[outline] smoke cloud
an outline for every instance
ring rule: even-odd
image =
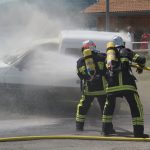
[[[82,24],[81,18],[77,17],[72,13],[71,14],[70,9],[68,5],[59,0],[60,1],[38,0],[5,0],[1,0],[0,3],[0,50],[1,56],[14,50],[23,48],[29,46],[34,41],[44,38],[49,38],[57,36],[61,30],[66,29],[70,29],[81,28]]]

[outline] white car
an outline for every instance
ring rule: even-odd
[[[91,40],[96,44],[97,50],[101,51],[102,52],[106,52],[106,46],[107,42],[113,41],[112,40],[114,36],[121,36],[125,42],[126,43],[126,47],[131,48],[132,48],[132,43],[130,39],[129,39],[125,33],[121,32],[113,32],[97,31],[79,30],[65,30],[61,32],[59,36],[59,52],[65,54],[72,54],[70,55],[80,56],[81,54],[81,52],[82,42],[86,40]]]
[[[62,111],[66,111],[64,109],[75,109],[70,112],[75,113],[76,105],[81,95],[80,88],[80,83],[79,79],[76,74],[76,62],[81,55],[82,42],[89,39],[94,41],[96,43],[98,50],[105,52],[106,43],[110,41],[114,35],[120,35],[120,33],[112,33],[93,31],[62,31],[59,36],[59,40],[45,39],[33,43],[33,45],[25,49],[21,49],[6,56],[4,58],[0,63],[0,108],[5,109],[7,105],[11,111],[19,111],[40,112],[44,112],[52,110],[56,110],[59,114],[61,110]],[[126,41],[127,45],[131,42]]]
[[[60,110],[64,111],[63,107],[68,105],[68,107],[78,100],[80,96],[78,78],[76,74],[76,63],[77,59],[76,57],[68,56],[58,53],[58,43],[53,41],[48,41],[43,40],[43,41],[36,44],[27,49],[17,51],[14,55],[8,55],[1,61],[0,68],[0,108],[5,109],[7,105],[11,111],[15,111],[38,112],[48,112],[51,110],[57,110],[60,114]]]

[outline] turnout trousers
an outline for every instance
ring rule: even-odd
[[[112,123],[112,117],[115,107],[116,96],[117,97],[125,97],[129,105],[131,113],[132,119],[133,128],[134,136],[136,137],[140,136],[144,134],[144,126],[143,111],[143,107],[140,100],[138,93],[133,91],[122,91],[118,92],[110,93],[107,95],[107,101],[104,107],[104,110],[102,118],[102,131],[105,133],[109,132],[109,128],[111,123]]]
[[[90,95],[82,95],[82,96],[77,106],[76,118],[76,122],[84,122],[88,111],[95,97],[97,98],[98,103],[101,110],[102,113],[103,111],[103,110],[106,100],[106,95],[97,95],[99,96],[95,95],[97,96],[93,95],[92,96]]]

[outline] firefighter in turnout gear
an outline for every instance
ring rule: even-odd
[[[77,74],[79,77],[81,81],[81,87],[82,95],[80,100],[77,106],[76,117],[76,130],[79,131],[83,131],[84,127],[84,124],[87,113],[95,97],[97,98],[101,111],[102,113],[106,100],[106,90],[105,92],[106,86],[106,80],[105,76],[106,72],[106,68],[105,64],[106,54],[100,52],[96,50],[96,46],[94,42],[89,40],[83,42],[82,52],[83,56],[77,62]],[[112,132],[116,132],[113,129],[112,127]]]
[[[116,36],[113,38],[113,42],[111,42],[107,43],[107,56],[106,65],[108,69],[107,73],[107,77],[108,87],[106,88],[107,96],[107,101],[105,105],[103,114],[102,119],[102,131],[103,135],[110,135],[109,129],[112,123],[112,118],[114,110],[115,105],[115,101],[117,97],[125,97],[129,105],[131,111],[133,128],[134,137],[141,138],[145,138],[150,137],[146,134],[144,134],[144,126],[143,111],[143,107],[141,103],[137,89],[136,83],[135,81],[136,79],[133,74],[131,68],[130,64],[133,62],[138,64],[140,67],[136,69],[137,73],[141,74],[145,65],[146,60],[145,57],[141,56],[127,48],[125,48],[125,44],[123,40],[120,36]]]

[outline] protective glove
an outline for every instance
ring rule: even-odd
[[[143,73],[143,68],[139,67],[136,69],[137,74],[138,73],[139,74]]]

